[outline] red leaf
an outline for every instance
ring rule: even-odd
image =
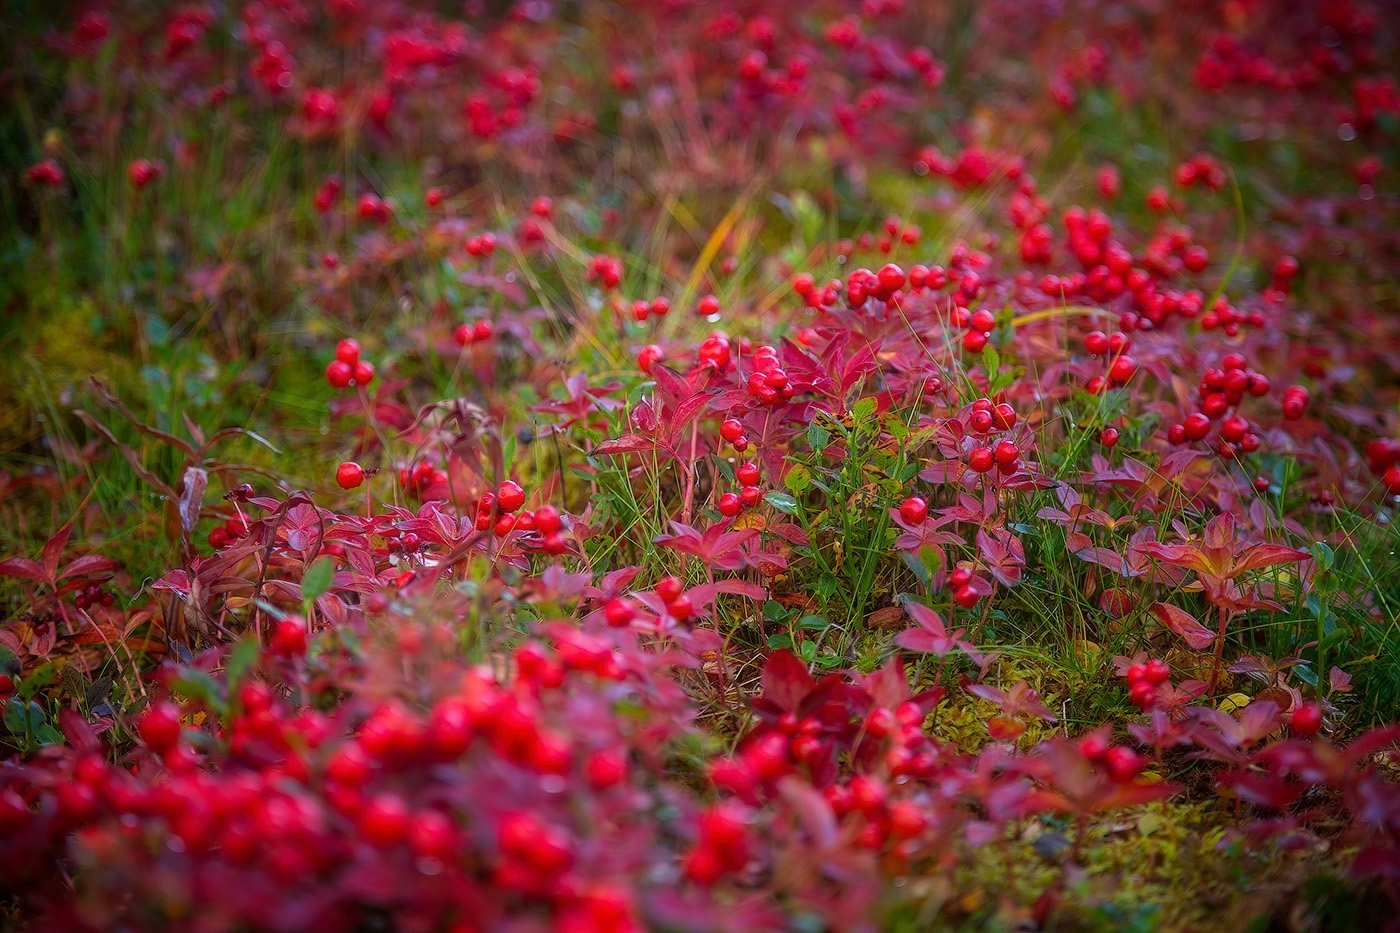
[[[632,453],[656,449],[657,445],[655,441],[642,435],[628,432],[623,434],[616,438],[605,441],[593,448],[593,453],[601,455],[612,455]]]
[[[37,562],[26,558],[13,558],[0,562],[0,576],[20,577],[39,582],[46,582],[43,569]]]
[[[69,577],[113,571],[120,567],[119,561],[100,555],[85,555],[74,560],[67,564],[57,578],[64,579]]]
[[[67,523],[50,537],[44,547],[42,556],[44,571],[47,580],[52,581],[56,579],[62,552],[71,534],[73,524]]]
[[[1233,565],[1231,576],[1247,571],[1284,563],[1298,562],[1310,556],[1307,552],[1275,544],[1260,544],[1249,549],[1243,559]]]
[[[1185,640],[1190,647],[1196,650],[1201,650],[1213,644],[1217,636],[1198,621],[1191,614],[1176,606],[1166,603],[1156,603],[1150,611],[1170,630]]]
[[[762,697],[785,710],[795,710],[804,697],[812,690],[816,682],[803,662],[789,650],[783,649],[773,653],[765,664],[761,678],[763,689]]]

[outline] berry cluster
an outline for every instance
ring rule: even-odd
[[[335,351],[335,359],[326,367],[325,374],[327,382],[336,389],[367,386],[374,380],[375,370],[373,364],[361,358],[361,346],[354,338],[346,338],[338,342]]]

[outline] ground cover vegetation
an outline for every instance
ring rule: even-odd
[[[1393,930],[1400,912],[1400,583],[1395,516],[1400,494],[1400,97],[1397,5],[1383,0],[1125,2],[648,0],[119,3],[7,7],[0,78],[0,399],[0,917],[10,930],[366,931]]]

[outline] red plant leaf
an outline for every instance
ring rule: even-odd
[[[42,558],[44,572],[48,581],[56,580],[63,549],[66,545],[72,531],[71,521],[59,529],[49,538],[43,549]]]
[[[1152,613],[1170,630],[1185,640],[1190,647],[1196,650],[1201,650],[1213,644],[1217,636],[1186,611],[1170,603],[1157,603],[1151,609]]]
[[[86,555],[77,558],[66,565],[57,578],[61,580],[69,577],[108,572],[120,568],[120,563],[114,559],[99,555]]]
[[[0,576],[22,577],[37,582],[46,582],[43,568],[36,561],[25,558],[13,558],[0,562]]]

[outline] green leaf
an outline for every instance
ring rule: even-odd
[[[35,695],[55,679],[56,671],[53,662],[44,662],[27,678],[21,683],[16,692],[20,698],[27,699]]]
[[[780,512],[790,515],[795,514],[798,508],[797,500],[793,496],[777,492],[771,492],[764,496],[765,501]]]
[[[829,442],[830,438],[830,432],[825,428],[814,421],[809,424],[807,435],[808,443],[813,451],[819,453],[823,451]]]
[[[218,683],[206,672],[185,668],[170,683],[171,690],[191,699],[199,702],[222,715],[224,708],[224,703]]]
[[[924,588],[928,589],[931,585],[931,579],[928,569],[922,560],[911,551],[901,550],[900,555],[902,560],[914,574]]]
[[[870,397],[865,397],[857,401],[852,411],[857,426],[869,420],[875,412],[877,408],[877,403],[875,399]]]
[[[250,636],[242,639],[236,644],[229,656],[225,666],[225,676],[230,685],[238,683],[248,671],[256,665],[260,654],[260,647],[256,638]]]
[[[30,736],[45,724],[45,713],[37,702],[31,700],[27,702],[19,697],[13,697],[5,704],[4,725],[16,736]]]
[[[989,375],[994,377],[998,372],[1000,367],[1001,359],[999,352],[989,344],[983,351],[982,356],[982,361],[985,368]]]
[[[784,484],[789,491],[795,495],[802,495],[811,485],[811,473],[806,467],[800,464],[794,464],[789,470],[784,479]]]
[[[37,728],[34,732],[35,739],[41,745],[61,745],[65,743],[65,737],[51,725],[44,723]]]
[[[787,634],[783,633],[778,633],[769,637],[767,644],[769,648],[774,650],[791,647],[792,643],[791,637]]]
[[[788,617],[788,610],[782,603],[769,599],[763,604],[762,611],[763,618],[767,621],[780,621]]]
[[[14,674],[20,671],[21,665],[13,651],[4,645],[0,645],[0,672],[4,672]]]
[[[1335,554],[1332,548],[1323,542],[1319,541],[1313,543],[1311,549],[1314,559],[1319,570],[1324,571],[1331,570],[1335,564]]]
[[[308,607],[318,598],[330,590],[334,580],[335,562],[333,558],[326,556],[317,559],[306,572],[303,578],[301,586],[304,605]]]
[[[810,630],[823,631],[828,628],[830,624],[826,618],[822,616],[814,614],[807,614],[798,623],[799,627]]]

